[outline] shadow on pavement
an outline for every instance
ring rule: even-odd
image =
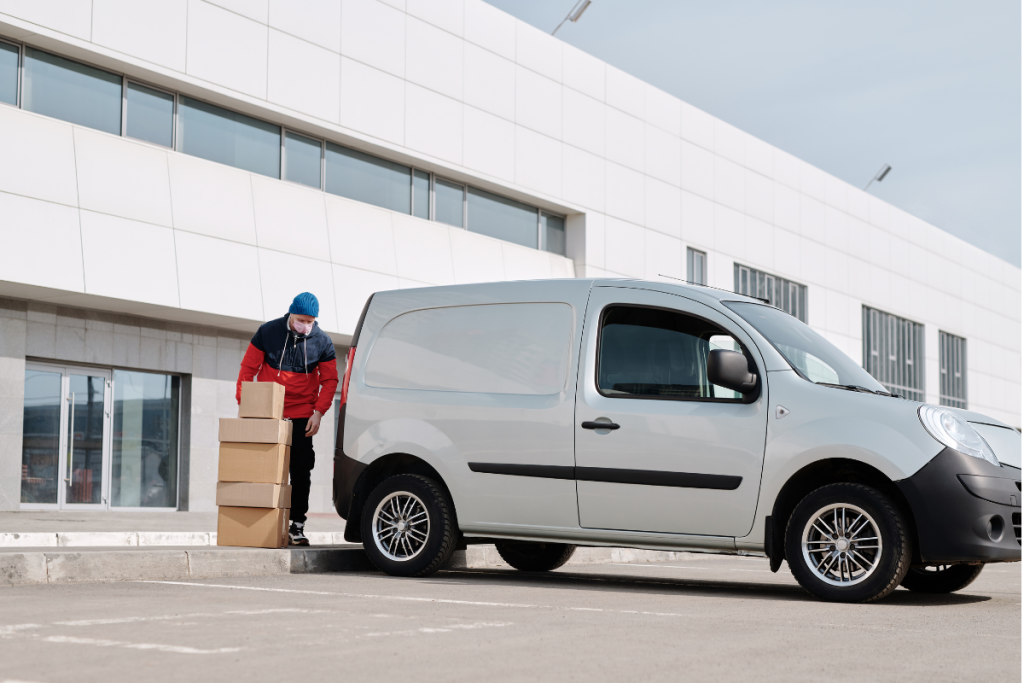
[[[673,595],[686,594],[699,594],[746,599],[755,598],[770,600],[814,600],[799,586],[783,584],[681,578],[629,576],[619,574],[577,573],[563,570],[542,574],[533,574],[501,569],[458,569],[438,573],[438,577],[446,574],[465,579],[473,578],[490,583],[503,583],[507,585],[524,585],[586,591],[598,590],[603,591],[643,592],[649,594]]]
[[[462,579],[509,585],[527,585],[540,588],[547,587],[585,591],[597,590],[630,592],[641,591],[647,594],[678,595],[684,594],[745,599],[781,600],[819,602],[798,585],[776,583],[682,578],[625,576],[621,574],[580,573],[565,570],[541,574],[533,574],[501,569],[457,569],[437,573],[434,580],[441,579],[446,575]],[[925,594],[898,589],[877,604],[921,606],[923,607],[965,605],[990,601],[991,596],[964,594]]]

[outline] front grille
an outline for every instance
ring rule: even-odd
[[[1014,531],[1015,537],[1019,545],[1021,545],[1021,512],[1013,512],[1012,515],[1012,523]]]

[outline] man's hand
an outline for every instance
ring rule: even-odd
[[[319,411],[314,411],[312,415],[307,422],[305,434],[307,437],[311,437],[318,433],[322,415]]]

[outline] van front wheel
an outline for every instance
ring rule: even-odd
[[[499,541],[494,544],[503,560],[517,570],[531,572],[549,571],[559,568],[569,561],[576,549],[575,545],[539,542]]]
[[[364,549],[371,562],[383,572],[397,576],[426,576],[434,573],[448,560],[454,550],[457,536],[454,515],[448,498],[438,484],[429,478],[417,475],[404,474],[390,477],[379,484],[370,494],[364,507],[361,522],[361,533]]]
[[[820,599],[836,602],[868,602],[881,599],[897,588],[904,579],[910,566],[911,546],[907,523],[898,508],[878,490],[861,484],[839,483],[822,487],[808,494],[797,506],[789,520],[786,533],[786,557],[795,578],[806,590]]]

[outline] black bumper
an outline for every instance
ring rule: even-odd
[[[349,519],[355,486],[362,472],[366,469],[366,465],[346,456],[341,448],[335,448],[333,491],[333,500],[336,511],[344,519]]]
[[[1021,560],[1020,522],[1021,504],[1021,471],[1010,467],[997,467],[987,462],[946,448],[924,467],[909,478],[895,482],[909,502],[915,519],[918,539],[918,561],[931,564],[945,564],[971,562],[1004,562]]]

